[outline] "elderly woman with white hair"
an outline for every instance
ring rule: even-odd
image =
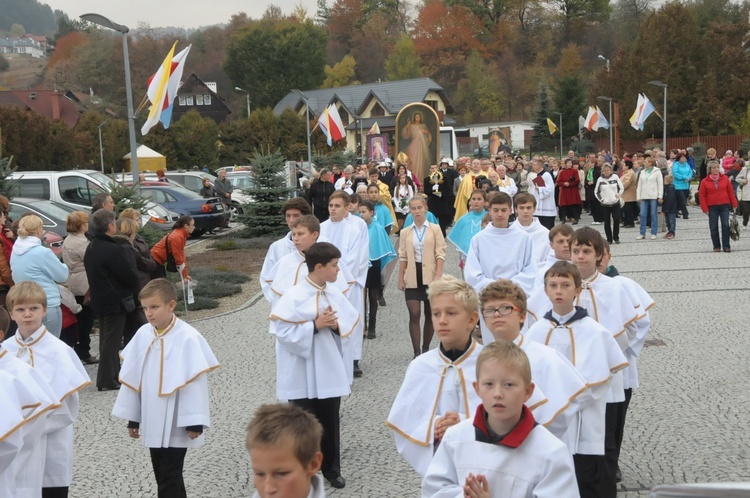
[[[68,279],[69,273],[68,267],[58,259],[50,249],[42,245],[42,239],[44,232],[42,219],[32,214],[27,214],[18,219],[18,238],[13,247],[10,263],[14,282],[29,281],[38,283],[45,291],[47,298],[47,306],[46,313],[43,323],[48,331],[59,338],[61,333],[62,327],[61,297],[57,284],[62,284]]]

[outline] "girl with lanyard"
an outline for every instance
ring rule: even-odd
[[[397,178],[398,182],[393,191],[393,199],[395,206],[395,212],[399,229],[402,229],[404,225],[404,221],[409,211],[409,200],[415,195],[416,191],[413,186],[408,183],[408,176],[404,173],[400,173]]]
[[[401,241],[399,245],[399,273],[398,288],[405,292],[406,305],[409,312],[409,330],[415,357],[429,350],[434,331],[431,316],[431,310],[427,295],[427,286],[442,275],[446,249],[446,243],[438,224],[431,223],[426,220],[427,202],[423,196],[417,195],[409,201],[410,212],[414,223],[401,232]],[[421,302],[424,302],[424,314],[425,320],[422,339],[422,344],[420,349],[420,320]]]

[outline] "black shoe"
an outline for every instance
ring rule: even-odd
[[[363,376],[363,372],[360,368],[357,360],[354,361],[353,376],[356,378],[361,377]]]
[[[378,304],[383,307],[387,306],[386,302],[383,295],[380,295],[378,298]]]
[[[368,326],[368,331],[366,337],[368,339],[376,339],[376,329],[374,324]]]
[[[620,244],[620,240],[615,240],[615,244]]]
[[[331,487],[338,489],[341,489],[345,487],[346,483],[345,479],[341,476],[340,475],[333,478],[326,478],[328,481]]]
[[[99,362],[99,360],[97,357],[93,356],[88,356],[90,357],[81,360],[83,363],[91,365],[100,363]]]
[[[578,220],[576,220],[571,223],[572,225],[576,225],[578,224]]]
[[[622,481],[622,473],[618,466],[615,476],[615,481],[619,483],[620,482]]]
[[[98,392],[107,391],[119,390],[121,386],[119,385],[121,384],[118,384],[114,387],[98,387]]]

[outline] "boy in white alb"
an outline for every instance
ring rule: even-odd
[[[571,426],[577,426],[582,408],[591,402],[587,383],[571,363],[562,355],[553,349],[527,339],[520,333],[526,317],[526,296],[522,289],[512,281],[501,279],[487,286],[480,295],[481,311],[486,325],[495,340],[504,340],[514,342],[527,354],[531,366],[532,380],[537,387],[541,387],[549,401],[532,410],[535,420],[542,424],[571,448],[575,447],[563,437]]]
[[[314,244],[321,241],[319,237],[320,223],[314,215],[304,215],[293,222],[292,228],[293,240],[295,251],[285,256],[277,262],[276,266],[271,272],[274,276],[270,286],[272,308],[285,292],[304,280],[308,273],[304,253]],[[354,283],[354,279],[344,263],[339,262],[340,271],[336,281],[333,285],[345,294]]]
[[[559,261],[570,262],[570,239],[574,232],[573,227],[567,224],[557,224],[549,232],[548,237],[550,250],[544,262],[540,265],[538,269],[534,287],[535,292],[544,287],[544,276],[547,270],[555,263]]]
[[[482,401],[473,419],[467,419],[448,429],[429,466],[422,484],[422,497],[488,497],[493,496],[507,498],[578,498],[578,494],[572,458],[566,446],[546,429],[535,421],[532,413],[524,404],[530,397],[534,389],[528,359],[523,351],[511,341],[497,341],[484,348],[477,359],[474,389]]]
[[[323,456],[322,469],[323,475],[334,488],[344,488],[345,481],[341,474],[340,449],[340,407],[341,397],[350,394],[350,384],[347,372],[349,366],[345,363],[341,338],[351,334],[361,319],[357,311],[339,290],[329,285],[335,282],[339,271],[338,264],[341,253],[332,243],[315,243],[305,253],[309,273],[307,277],[283,295],[273,308],[270,316],[272,331],[277,341],[277,397],[290,402],[314,414],[324,428],[322,447]]]
[[[433,326],[440,342],[440,346],[416,357],[409,365],[404,380],[391,408],[386,425],[394,431],[397,450],[420,475],[424,475],[437,447],[447,428],[471,417],[480,401],[467,383],[474,378],[476,360],[482,346],[472,338],[471,334],[478,320],[478,299],[474,289],[465,282],[447,274],[429,284],[428,295],[432,312]]]
[[[139,293],[139,298],[149,323],[142,326],[121,353],[122,365],[119,378],[121,386],[111,415],[128,421],[129,436],[134,439],[141,438],[144,446],[149,449],[159,497],[186,496],[183,474],[183,467],[187,449],[201,447],[204,443],[203,431],[210,426],[209,413],[209,397],[207,373],[220,366],[205,339],[196,329],[176,317],[173,312],[176,305],[176,287],[165,279],[156,279],[149,282]]]
[[[510,279],[517,283],[527,292],[531,292],[536,274],[536,263],[534,259],[532,238],[516,223],[509,223],[513,202],[507,194],[499,192],[489,194],[488,205],[492,223],[472,238],[464,269],[465,280],[479,293],[491,282],[500,278]]]
[[[341,259],[355,280],[346,296],[359,315],[364,316],[365,288],[368,269],[370,265],[369,258],[369,237],[366,223],[358,217],[350,214],[348,210],[349,196],[345,191],[335,191],[329,198],[329,219],[321,224],[321,236],[338,248],[342,255]],[[351,338],[351,343],[353,359],[353,374],[355,378],[363,375],[359,364],[362,354],[362,348],[364,329],[364,320],[360,320],[357,324]]]
[[[537,267],[545,261],[550,251],[549,236],[549,230],[541,224],[538,218],[534,216],[536,209],[536,200],[534,196],[526,192],[523,192],[516,195],[514,202],[515,212],[517,217],[516,220],[522,230],[529,234],[532,240],[533,246],[533,260]]]
[[[629,347],[624,351],[629,364],[622,372],[625,401],[621,403],[610,405],[610,408],[615,408],[608,415],[614,419],[616,452],[609,452],[607,456],[610,464],[616,468],[616,476],[617,482],[621,481],[622,475],[619,465],[619,457],[623,438],[627,412],[634,389],[639,387],[639,381],[637,363],[638,358],[644,346],[651,325],[650,310],[656,303],[646,291],[635,281],[619,274],[615,268],[609,265],[611,258],[609,243],[605,242],[602,260],[599,266],[600,273],[607,275],[624,285],[632,300],[638,304],[638,308],[641,312],[640,317],[633,324],[638,328],[635,336],[631,338]]]
[[[4,343],[8,354],[13,355],[32,366],[51,390],[55,403],[61,405],[50,413],[45,422],[44,432],[47,438],[42,437],[40,452],[28,461],[29,465],[44,467],[42,483],[26,481],[18,491],[18,496],[38,496],[40,488],[51,496],[67,496],[67,491],[72,481],[73,445],[73,424],[78,415],[79,405],[78,391],[90,384],[90,380],[82,364],[73,350],[46,330],[42,323],[46,310],[46,292],[35,282],[23,281],[14,285],[8,293],[6,303],[12,319],[18,323],[18,329],[14,337]]]
[[[271,302],[270,285],[274,277],[273,269],[278,261],[286,255],[296,251],[292,238],[292,227],[295,220],[302,216],[311,214],[311,209],[308,202],[303,198],[298,197],[287,200],[282,207],[281,211],[285,218],[286,223],[290,231],[282,238],[271,244],[265,257],[263,265],[260,274],[260,279],[261,289],[268,301]]]
[[[627,366],[627,360],[609,331],[590,317],[584,308],[574,305],[581,292],[581,279],[579,270],[570,263],[558,262],[548,270],[545,280],[545,290],[551,302],[550,308],[537,323],[532,326],[526,334],[527,339],[552,347],[568,358],[585,379],[590,389],[590,395],[594,401],[582,409],[580,423],[569,436],[574,443],[573,450],[580,495],[585,498],[615,498],[617,493],[614,471],[607,463],[605,456],[606,409],[608,392],[615,387],[611,384],[612,376]]]
[[[4,309],[0,308],[0,370],[2,390],[8,397],[8,403],[0,401],[5,410],[0,431],[7,436],[0,435],[0,454],[4,455],[0,464],[0,496],[12,498],[19,496],[37,496],[41,493],[44,470],[43,466],[36,463],[43,460],[46,448],[46,429],[53,429],[46,424],[48,418],[57,408],[61,407],[49,385],[43,379],[39,371],[2,348],[2,342],[6,331],[10,324],[10,317]],[[18,413],[13,408],[15,398],[18,402],[17,407]],[[6,456],[13,459],[9,462],[4,461]],[[20,439],[20,448],[14,449]],[[7,433],[3,429],[10,429],[12,433]],[[20,413],[21,421],[16,418]]]

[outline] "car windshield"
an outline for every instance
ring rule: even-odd
[[[40,200],[36,200],[33,202],[33,208],[53,218],[60,220],[66,220],[67,216],[74,210],[63,209],[60,205],[55,203],[51,201]],[[29,204],[30,209],[32,206],[32,204]]]
[[[119,183],[117,180],[113,180],[110,176],[105,175],[100,172],[93,171],[93,172],[88,173],[88,176],[94,179],[101,184],[107,186],[114,182]]]
[[[241,176],[237,175],[238,176],[229,176],[227,177],[233,186],[240,189],[250,189],[253,187],[252,183],[252,179],[249,175],[245,175]]]

